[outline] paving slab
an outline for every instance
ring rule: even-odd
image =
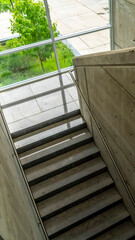
[[[16,105],[15,105],[11,107],[7,108],[3,110],[6,120],[8,124],[14,122],[19,121],[17,120],[25,119],[25,118],[41,112],[41,111],[36,101],[37,100],[34,100],[26,102]]]

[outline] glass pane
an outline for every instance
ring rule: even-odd
[[[74,50],[71,44],[70,45],[68,41],[63,41],[61,42],[57,42],[56,45],[58,55],[60,66],[62,69],[65,68],[72,66],[72,60],[75,55]]]
[[[0,10],[0,40],[4,38],[11,38],[14,36],[19,36],[15,38],[10,40],[1,42],[0,47],[0,51],[32,43],[48,39],[50,39],[50,33],[45,9],[44,2],[43,0],[25,0],[21,1],[13,0],[8,3],[6,7],[4,7],[5,2],[0,4],[1,9]]]
[[[28,79],[36,76],[58,70],[57,69],[56,62],[52,44],[48,44],[40,47],[20,52],[3,56],[0,57],[0,87],[1,87]]]
[[[82,55],[95,53],[98,52],[109,51],[110,49],[110,30],[105,30],[99,32],[88,34],[82,36],[69,39],[68,40],[57,43],[57,47],[58,55],[60,63],[60,67],[63,68],[64,68],[68,67],[72,65],[72,60],[74,56],[78,56]]]
[[[49,6],[50,6],[50,10],[52,21],[56,23],[57,25],[57,29],[60,33],[61,35],[78,32],[79,31],[85,30],[96,27],[102,26],[108,24],[109,20],[109,7],[108,0],[67,0],[48,0]]]

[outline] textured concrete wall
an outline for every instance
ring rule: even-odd
[[[120,192],[129,208],[131,215],[133,211],[134,223],[135,221],[135,210],[128,200],[127,194],[124,190],[123,183],[124,183],[131,193],[135,200],[135,78],[134,80],[135,72],[135,48],[131,49],[121,50],[105,53],[103,53],[75,58],[74,63],[76,69],[77,83],[87,103],[87,105],[81,96],[80,97],[81,112],[87,123],[90,130],[91,131],[104,159],[113,177]],[[116,168],[112,160],[107,153],[103,143],[87,108],[88,105],[99,127],[99,130],[106,140],[114,160],[123,178],[122,183]]]
[[[120,48],[125,48],[135,46],[131,42],[131,40],[135,39],[135,0],[115,0],[113,1],[114,9],[113,13],[114,17],[114,37],[115,49]]]
[[[38,225],[38,220],[32,208],[32,205],[27,192],[25,184],[23,179],[15,156],[13,151],[5,129],[1,116],[0,117],[0,236],[5,240],[41,240],[45,239],[42,231]]]

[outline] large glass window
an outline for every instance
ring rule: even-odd
[[[100,51],[105,51],[110,49],[109,43],[110,39],[109,11],[109,0],[38,0],[18,0],[4,1],[0,0],[0,87],[4,86],[48,73],[56,71],[56,70],[60,73],[59,65],[61,69],[63,69],[72,66],[72,60],[74,56],[93,53]],[[94,33],[89,32],[100,30],[103,30]],[[54,36],[50,35],[52,30]]]

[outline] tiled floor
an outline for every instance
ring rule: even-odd
[[[3,107],[4,114],[7,122],[12,133],[15,130],[19,129],[33,125],[38,122],[41,122],[47,120],[53,116],[57,117],[58,112],[62,114],[71,110],[71,109],[76,110],[78,107],[78,95],[75,86],[70,85],[73,83],[69,74],[62,74],[62,82],[63,86],[60,91],[61,82],[58,76],[53,77],[47,79],[14,89],[10,90],[0,93],[0,102]],[[45,92],[44,96],[35,97],[38,94]],[[26,101],[27,98],[31,97],[32,95],[34,99]],[[70,87],[66,88],[68,84]],[[3,106],[9,104],[9,105],[4,107]],[[22,100],[18,103],[16,102]]]

